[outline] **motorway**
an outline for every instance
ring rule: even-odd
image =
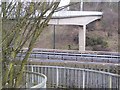
[[[36,59],[37,61],[40,60],[40,61],[43,60],[45,61],[46,60],[50,62],[54,61],[58,62],[69,61],[74,61],[89,62],[95,62],[110,63],[120,63],[120,55],[118,54],[105,54],[105,55],[103,54],[99,55],[101,54],[89,53],[81,53],[75,52],[77,53],[73,52],[75,53],[71,52],[66,52],[58,51],[42,50],[33,50],[30,56],[30,59]],[[23,53],[19,53],[18,56],[20,57],[24,57],[26,53],[25,49],[24,51],[21,52]]]

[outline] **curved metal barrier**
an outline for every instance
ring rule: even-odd
[[[46,85],[47,77],[43,74],[36,72],[26,71],[25,74],[26,83],[25,88],[46,88]]]
[[[48,66],[32,65],[28,65],[27,68],[27,70],[34,72],[37,72],[42,73],[46,75],[48,79],[47,82],[47,87],[59,87],[76,88],[118,88],[118,90],[120,89],[120,75],[110,73],[106,72],[92,70],[86,69],[77,68],[65,67],[52,66]]]

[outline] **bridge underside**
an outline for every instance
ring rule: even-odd
[[[85,16],[79,17],[81,16],[77,17],[72,17],[58,18],[52,18],[49,22],[49,24],[54,25],[80,25],[81,26],[86,25],[92,22],[101,18],[101,16]]]
[[[51,20],[50,18],[49,24],[52,25],[78,25],[83,27],[82,31],[80,28],[79,31],[79,51],[85,51],[86,39],[86,25],[92,22],[101,18],[102,14],[102,12],[100,15],[100,12],[96,12],[97,13],[93,12],[93,15],[91,11],[89,15],[88,10],[85,14],[85,10],[84,12],[83,10],[84,14],[78,16],[77,14],[77,16],[73,15],[75,16],[71,16],[63,17],[65,16],[60,17],[56,17],[55,19],[55,15]],[[79,12],[81,12],[80,10]],[[96,14],[98,13],[98,15]]]

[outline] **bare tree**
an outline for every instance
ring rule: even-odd
[[[5,29],[5,27],[2,28],[2,67],[3,72],[2,73],[3,78],[2,81],[3,88],[20,88],[21,86],[22,79],[24,70],[25,70],[25,66],[27,63],[27,61],[34,46],[34,45],[41,33],[47,25],[50,19],[54,12],[57,8],[59,4],[59,2],[55,2],[55,0],[54,0],[50,3],[46,2],[8,2],[2,2],[2,6],[1,4],[2,10],[2,15],[1,13],[2,19],[2,26],[8,25],[6,24],[9,22],[14,22],[13,26],[11,28]],[[28,45],[28,49],[26,52],[24,57],[23,57],[21,62],[18,64],[14,62],[17,60],[17,56],[20,52],[21,50],[27,42],[28,41],[29,41]],[[50,12],[47,16],[46,14],[49,10]]]

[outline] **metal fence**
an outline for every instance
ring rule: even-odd
[[[92,70],[86,69],[75,68],[65,67],[52,66],[48,66],[32,65],[28,65],[27,68],[27,70],[34,72],[37,72],[42,73],[46,75],[48,79],[47,82],[47,87],[59,87],[76,88],[118,88],[118,90],[120,89],[120,76],[115,74],[99,71]]]
[[[41,51],[35,51],[37,50],[33,51],[30,55],[30,58],[38,59],[53,60],[61,60],[68,61],[66,60],[73,61],[81,61],[94,62],[98,62],[113,63],[119,63],[120,61],[119,59],[120,57],[119,55],[102,55],[92,54],[88,54],[74,53],[63,52],[59,52],[49,51],[51,52],[45,51],[43,53],[42,49]],[[24,51],[20,53],[16,56],[20,57],[24,57],[26,53],[25,51]]]
[[[26,81],[25,79],[26,83],[25,86],[22,87],[26,88],[46,88],[46,85],[47,77],[43,74],[36,72],[32,72],[28,71],[26,72],[25,73],[25,77]]]

